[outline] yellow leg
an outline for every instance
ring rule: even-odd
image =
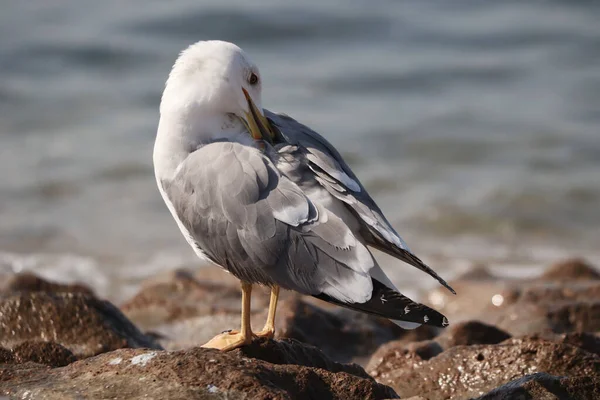
[[[277,286],[273,286],[271,290],[270,302],[269,307],[268,315],[266,323],[262,331],[256,333],[256,336],[261,337],[273,338],[275,331],[275,319],[276,311],[280,288]]]
[[[241,282],[242,296],[241,328],[240,332],[234,331],[226,332],[216,336],[201,347],[206,348],[213,348],[225,351],[229,351],[242,346],[250,344],[252,341],[253,335],[251,329],[250,319],[251,309],[251,300],[252,284]]]

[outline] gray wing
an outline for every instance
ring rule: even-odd
[[[282,287],[313,295],[324,293],[340,301],[349,303],[369,301],[372,291],[372,282],[368,271],[375,263],[367,248],[357,240],[344,222],[320,205],[308,199],[300,188],[280,173],[266,155],[254,148],[231,142],[215,142],[202,147],[194,152],[180,165],[174,178],[160,182],[189,241],[214,262],[225,268],[241,280],[268,285],[276,284]]]
[[[264,109],[266,115],[278,129],[285,142],[294,147],[295,157],[301,156],[318,183],[332,195],[346,204],[357,217],[361,225],[361,234],[368,244],[393,256],[425,272],[436,279],[453,293],[456,293],[439,275],[412,253],[406,244],[390,224],[374,201],[334,147],[320,135],[287,115],[276,114]]]

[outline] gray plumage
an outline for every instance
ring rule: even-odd
[[[212,142],[191,153],[180,166],[172,180],[161,180],[162,187],[172,203],[177,216],[189,233],[195,244],[210,260],[227,269],[238,278],[247,282],[269,285],[274,284],[306,294],[314,295],[324,292],[337,298],[360,302],[368,299],[366,288],[372,283],[368,271],[375,265],[370,253],[353,235],[345,223],[318,203],[311,201],[297,185],[280,173],[269,156],[258,149],[233,142]],[[271,156],[277,157],[271,148]]]
[[[368,313],[409,322],[400,326],[413,327],[423,323],[445,326],[449,323],[444,316],[401,295],[375,261],[366,246],[375,247],[426,272],[454,293],[448,284],[411,252],[333,146],[315,132],[287,116],[272,113],[260,107],[260,82],[257,68],[236,45],[217,41],[207,41],[192,45],[181,54],[170,73],[161,103],[161,116],[154,151],[155,174],[162,196],[186,239],[200,257],[206,258],[224,268],[244,282],[278,286]],[[268,125],[265,115],[269,120],[276,136],[255,124]],[[269,136],[269,143],[253,139]]]
[[[361,224],[360,232],[366,243],[399,259],[429,274],[453,293],[456,293],[439,275],[415,256],[384,216],[382,212],[334,147],[320,135],[287,115],[273,113],[265,109],[265,114],[271,121],[276,126],[286,142],[296,146],[295,156],[303,158],[305,162],[297,163],[296,168],[288,171],[288,176],[293,176],[293,180],[299,184],[311,180],[306,174],[308,168],[320,185],[332,195],[346,204],[353,212]],[[304,176],[299,176],[298,171],[302,170],[300,164],[305,165]]]

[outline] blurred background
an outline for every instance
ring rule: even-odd
[[[264,82],[263,102],[266,108],[287,113],[321,132],[340,150],[407,243],[447,279],[479,263],[512,275],[531,275],[540,266],[567,256],[582,256],[598,265],[600,252],[600,1],[496,1],[462,0],[376,1],[306,1],[292,5],[270,0],[170,1],[119,1],[31,0],[3,2],[0,22],[0,271],[32,270],[50,279],[85,281],[103,295],[118,299],[128,296],[140,279],[169,268],[200,266],[173,221],[156,188],[151,161],[160,98],[165,79],[179,51],[199,39],[231,40],[245,49],[260,67]],[[435,282],[418,271],[381,256],[382,263],[401,289],[432,286]]]

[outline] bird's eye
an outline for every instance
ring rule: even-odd
[[[257,75],[254,73],[253,73],[250,75],[249,82],[252,86],[253,85],[257,84],[259,79]]]

